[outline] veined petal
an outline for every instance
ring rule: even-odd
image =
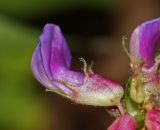
[[[62,34],[60,29],[57,25],[51,24],[46,24],[41,35],[39,39],[40,49],[40,51],[44,67],[44,68],[46,72],[48,77],[51,78],[52,78],[55,73],[54,71],[60,68],[69,68],[71,64],[71,56],[70,51],[67,44],[65,39]]]
[[[152,66],[154,64],[156,48],[158,43],[158,41],[160,37],[160,18],[158,18],[144,23],[138,26],[133,32],[131,37],[130,46],[130,50],[131,56],[135,62],[143,61],[146,67],[148,68]]]
[[[145,118],[145,124],[148,130],[160,130],[160,110],[156,109],[151,109],[153,110],[148,111]]]
[[[59,89],[65,93],[72,93],[71,90],[70,90],[63,85],[53,80],[54,78],[57,79],[63,80],[67,82],[69,82],[75,86],[80,86],[83,82],[84,74],[82,73],[71,71],[70,72],[69,68],[71,64],[71,54],[67,44],[60,29],[57,25],[51,24],[47,24],[44,28],[42,33],[39,39],[38,44],[33,54],[32,61],[32,71],[38,81],[51,90]]]
[[[39,82],[45,86],[50,87],[52,87],[53,86],[51,82],[49,80],[44,69],[43,63],[42,60],[40,52],[39,54],[40,51],[39,44],[36,48],[34,53],[32,57],[32,64],[31,65],[32,71],[34,75]]]
[[[136,130],[136,123],[134,119],[133,117],[132,119],[132,117],[128,115],[123,115],[125,116],[122,116],[116,119],[113,123],[108,129],[109,130]]]

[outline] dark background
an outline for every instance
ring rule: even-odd
[[[37,42],[38,37],[42,30],[43,26],[47,23],[54,23],[60,25],[71,49],[73,57],[72,64],[72,69],[81,71],[83,66],[78,59],[80,57],[84,57],[89,63],[92,59],[94,62],[94,72],[115,80],[124,86],[129,76],[129,62],[128,58],[124,53],[121,46],[121,39],[124,35],[128,37],[128,45],[131,32],[136,26],[143,22],[160,16],[160,0],[136,0],[132,1],[128,0],[66,0],[0,0],[0,130],[106,130],[109,124],[113,121],[113,117],[109,116],[104,108],[79,105],[73,103],[54,93],[46,92],[45,91],[44,87],[39,84],[32,75],[30,65],[31,57]]]

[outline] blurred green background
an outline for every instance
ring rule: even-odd
[[[129,74],[128,58],[123,52],[121,46],[121,40],[122,36],[126,35],[129,43],[130,34],[137,25],[147,20],[158,17],[160,16],[160,0],[137,0],[133,1],[125,0],[47,0],[16,0],[12,1],[6,0],[0,0],[0,130],[105,130],[111,122],[113,118],[107,114],[105,108],[77,105],[53,93],[46,93],[44,87],[39,84],[32,75],[30,65],[32,54],[36,45],[38,37],[40,34],[44,25],[49,22],[59,24],[68,42],[72,52],[73,60],[72,69],[77,70],[81,70],[82,66],[77,57],[84,57],[89,63],[92,59],[95,62],[94,71],[104,76],[107,76],[123,84],[126,82]]]

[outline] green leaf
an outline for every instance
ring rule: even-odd
[[[4,17],[0,16],[0,60],[0,117],[0,129],[3,130],[46,130],[50,124],[50,114],[46,100],[42,95],[40,89],[33,76],[32,76],[30,64],[31,60],[31,56],[37,41],[38,35],[37,30],[33,28],[23,25],[11,19]],[[54,121],[54,113],[53,115],[52,123]],[[55,113],[53,109],[52,112]]]
[[[138,114],[139,108],[139,104],[135,103],[131,98],[130,95],[130,87],[131,79],[130,77],[126,85],[125,92],[125,106],[128,113],[132,116],[136,116]]]

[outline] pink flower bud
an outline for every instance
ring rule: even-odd
[[[148,130],[160,130],[160,110],[156,109],[151,109],[153,110],[148,111],[145,118],[145,126],[146,126]]]
[[[116,119],[113,123],[108,129],[109,130],[136,130],[136,123],[134,119],[133,117],[132,119],[132,117],[128,115],[123,115],[125,116],[122,116]]]

